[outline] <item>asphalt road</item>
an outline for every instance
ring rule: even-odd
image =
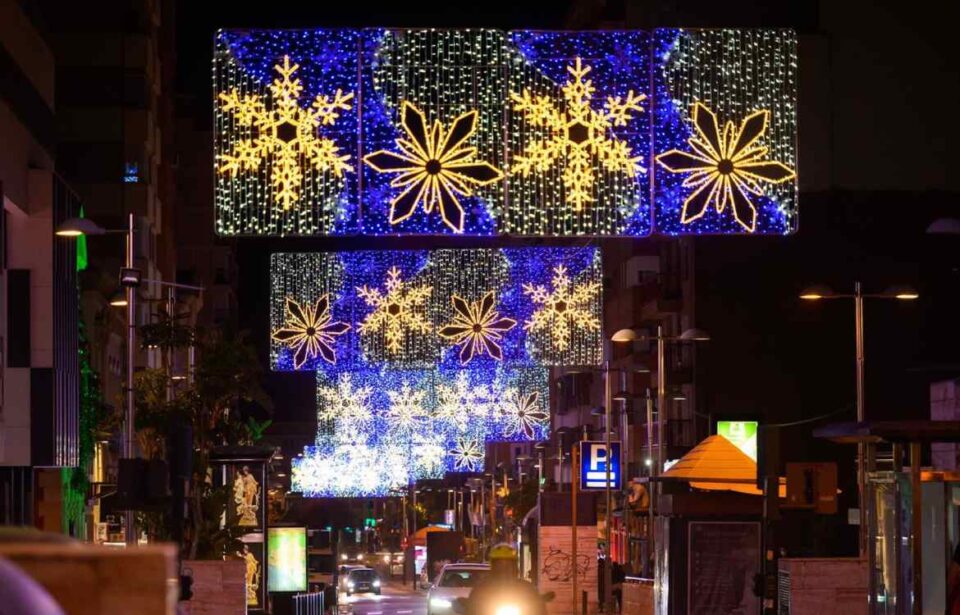
[[[426,615],[427,607],[425,592],[414,592],[410,586],[403,586],[396,582],[390,582],[384,586],[381,595],[363,594],[347,597],[342,593],[339,600],[341,614],[348,613],[355,615]]]

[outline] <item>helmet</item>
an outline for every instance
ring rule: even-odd
[[[491,562],[497,560],[517,560],[517,551],[513,546],[507,543],[499,543],[490,548],[489,559]]]

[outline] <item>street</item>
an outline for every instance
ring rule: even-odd
[[[357,615],[426,615],[426,593],[415,592],[409,587],[394,581],[385,584],[381,595],[364,594],[347,597],[342,593],[340,599],[341,613],[348,612]]]

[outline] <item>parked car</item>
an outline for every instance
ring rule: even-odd
[[[437,577],[436,583],[431,586],[428,593],[428,615],[442,615],[452,613],[452,607],[455,599],[468,597],[473,587],[488,574],[490,569],[489,564],[479,563],[459,563],[455,564],[446,564],[441,570]]]
[[[346,593],[348,596],[360,593],[374,593],[378,595],[381,593],[381,580],[375,571],[370,568],[354,568],[348,572],[346,579]]]

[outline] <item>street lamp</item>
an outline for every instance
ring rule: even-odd
[[[657,340],[657,453],[655,466],[651,475],[656,476],[662,472],[665,461],[666,385],[665,347],[667,343],[691,343],[709,341],[711,336],[701,329],[693,328],[685,330],[678,336],[664,336],[662,325],[658,325],[655,337],[643,331],[631,328],[621,329],[615,332],[610,338],[613,343],[628,343]],[[609,518],[610,496],[610,467],[607,463],[606,499],[608,510],[608,521],[605,528],[605,539],[609,551],[610,545],[610,525]],[[610,567],[609,562],[605,569],[605,606],[612,607]],[[652,553],[653,543],[652,518],[653,509],[653,497],[649,509],[651,523],[648,528],[648,542]],[[607,365],[607,405],[609,409],[611,394],[608,358]],[[606,448],[610,450],[609,413],[607,419]],[[648,448],[652,448],[652,442],[648,436]],[[648,417],[648,435],[649,433],[649,415]],[[661,488],[658,482],[658,493]]]
[[[136,287],[139,280],[139,274],[134,267],[134,244],[135,222],[134,215],[131,211],[128,215],[128,224],[126,229],[106,229],[87,218],[71,218],[65,221],[55,229],[55,234],[60,237],[73,238],[88,235],[126,234],[126,253],[125,264],[121,276],[121,284],[125,290],[127,314],[127,363],[126,386],[126,408],[122,442],[122,456],[127,459],[136,457],[134,442],[134,368],[136,325]],[[135,516],[131,509],[125,512],[125,538],[128,545],[136,545],[136,535],[134,526]],[[122,306],[122,302],[118,299],[111,301],[111,305]]]
[[[827,287],[820,285],[808,288],[802,291],[799,296],[802,300],[813,301],[839,299],[853,299],[855,310],[856,387],[857,422],[865,422],[864,353],[864,299],[915,300],[919,298],[918,292],[911,287],[903,286],[890,287],[883,293],[864,294],[860,282],[856,281],[853,294],[837,294]],[[857,471],[859,518],[859,544],[861,557],[867,552],[865,491],[866,477],[865,456],[866,448],[864,443],[858,443],[858,467]]]

